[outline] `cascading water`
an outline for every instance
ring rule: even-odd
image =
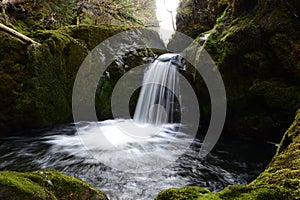
[[[161,56],[150,65],[144,76],[143,84],[138,101],[135,112],[134,117],[134,121],[138,123],[159,125],[167,123],[171,123],[175,122],[174,119],[175,111],[179,109],[179,105],[178,101],[180,101],[179,86],[179,78],[177,73],[177,69],[185,69],[185,61],[180,55],[176,54],[165,54]]]
[[[129,119],[118,119],[99,122],[80,122],[76,125],[70,124],[48,131],[26,135],[15,137],[0,138],[0,170],[31,171],[46,168],[53,168],[70,175],[76,176],[90,183],[105,193],[110,199],[127,200],[146,200],[153,199],[161,190],[172,187],[182,187],[188,185],[196,185],[206,187],[213,191],[217,191],[231,184],[244,184],[254,179],[270,160],[275,150],[273,146],[242,141],[231,139],[225,143],[218,143],[214,150],[204,159],[199,158],[198,153],[201,144],[200,140],[195,140],[192,147],[188,148],[184,144],[190,143],[189,133],[179,132],[177,128],[180,120],[176,119],[177,111],[179,109],[180,99],[177,70],[185,70],[185,63],[181,56],[176,54],[166,54],[161,56],[149,66],[145,74],[142,87],[133,120]],[[158,133],[140,140],[131,136],[122,130],[123,125],[129,126],[139,124],[133,130],[140,134],[148,131]],[[184,146],[184,152],[177,150]],[[260,154],[266,151],[267,146],[268,154]],[[250,155],[248,149],[253,149]],[[140,125],[143,129],[138,129]],[[140,169],[144,169],[141,173]]]

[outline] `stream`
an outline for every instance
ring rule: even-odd
[[[181,187],[189,185],[203,186],[213,191],[218,191],[231,184],[244,184],[248,183],[258,175],[270,161],[275,152],[276,148],[273,144],[232,138],[220,139],[212,152],[205,159],[200,159],[198,155],[199,148],[202,140],[196,139],[183,155],[166,167],[152,171],[140,173],[124,172],[109,167],[93,156],[87,144],[83,145],[81,140],[86,135],[77,134],[76,129],[74,124],[67,124],[50,130],[42,130],[23,133],[17,136],[4,137],[0,138],[0,170],[12,170],[24,172],[48,168],[53,168],[65,173],[79,178],[88,182],[102,191],[111,199],[129,200],[130,199],[153,199],[161,190],[172,187]],[[115,151],[104,149],[93,149],[97,154],[116,158],[117,155]],[[123,148],[131,152],[137,152],[141,148],[131,143],[127,143]],[[160,145],[168,139],[173,140],[167,133],[165,138],[157,140],[153,145]],[[100,123],[100,126],[105,126],[112,127],[113,120],[108,120]],[[84,128],[90,133],[93,128],[93,123],[87,123]],[[145,142],[145,147],[149,146],[150,142]],[[166,154],[164,155],[166,158],[170,155]],[[125,161],[119,160],[120,164]],[[120,158],[123,154],[119,154]]]

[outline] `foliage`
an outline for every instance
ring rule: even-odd
[[[41,171],[22,173],[19,172],[3,171],[0,172],[0,198],[3,199],[26,200],[55,200],[59,199],[72,200],[74,199],[79,200],[89,199],[102,200],[107,200],[107,197],[101,192],[97,190],[90,185],[76,178],[69,176],[63,174],[57,171],[53,170],[41,170]]]
[[[278,148],[277,153],[264,172],[259,175],[254,181],[247,185],[235,185],[226,187],[225,189],[219,192],[215,193],[210,192],[203,188],[199,187],[185,187],[177,189],[173,188],[162,191],[157,195],[156,200],[183,200],[187,199],[202,200],[245,200],[243,199],[252,200],[263,200],[270,199],[275,200],[300,199],[300,149],[300,110],[297,111],[295,120],[285,134]]]
[[[50,0],[46,1],[42,0],[38,0],[40,1],[36,3],[40,4],[43,8],[43,12],[47,13],[48,10],[48,19],[48,23],[55,23],[56,21],[60,23],[61,25],[72,24],[76,15],[77,5],[77,1],[75,0]]]
[[[106,24],[125,25],[123,24],[132,25],[156,25],[157,23],[155,13],[155,1],[137,0],[132,1],[128,0],[63,0],[20,0],[16,1],[9,1],[4,3],[0,3],[0,21],[4,22],[12,26],[16,26],[19,31],[24,32],[41,29],[55,29],[67,25],[90,24]]]
[[[3,32],[0,32],[0,95],[3,99],[0,103],[1,110],[0,111],[0,129],[2,134],[23,130],[35,128],[50,127],[54,125],[72,121],[71,104],[72,88],[77,71],[88,52],[105,39],[112,35],[125,30],[125,27],[109,26],[111,25],[94,26],[80,25],[63,29],[38,31],[30,36],[43,44],[35,48],[30,48],[21,41]]]

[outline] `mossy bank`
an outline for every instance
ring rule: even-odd
[[[206,189],[194,186],[179,188],[180,189],[173,188],[165,190],[159,193],[155,200],[230,200],[256,200],[260,199],[263,200],[272,199],[281,200],[300,199],[300,108],[297,113],[294,121],[290,127],[285,133],[276,154],[263,173],[262,173],[253,181],[247,185],[235,185],[226,187],[225,189],[217,193],[213,193]]]
[[[58,200],[56,199],[83,200],[93,199],[98,200],[107,200],[107,197],[101,192],[97,190],[90,185],[76,178],[69,176],[63,174],[54,170],[42,170],[40,171],[24,173],[7,171],[0,171],[0,199],[13,200]]]
[[[78,69],[81,63],[92,48],[109,36],[126,29],[105,25],[94,27],[89,26],[71,27],[66,29],[38,31],[30,36],[43,44],[37,47],[29,46],[20,40],[13,37],[8,34],[1,32],[0,47],[0,77],[0,94],[2,98],[0,105],[1,109],[0,116],[1,122],[0,126],[1,132],[8,132],[31,128],[40,128],[71,121],[71,102],[72,86]],[[88,34],[93,38],[85,41],[80,38]],[[76,36],[70,36],[73,34],[81,35],[76,38]]]
[[[212,1],[182,0],[180,6],[177,18],[178,30],[200,41],[204,35],[210,35],[204,43],[204,47],[212,57],[222,75],[226,89],[228,104],[228,111],[224,134],[232,134],[271,141],[278,141],[282,138],[281,142],[276,154],[263,173],[248,185],[239,185],[229,186],[220,192],[214,193],[202,187],[191,186],[180,188],[173,188],[162,191],[157,195],[156,200],[179,200],[188,199],[207,200],[212,199],[216,200],[249,199],[280,199],[284,200],[291,199],[300,199],[300,110],[297,111],[295,120],[288,130],[283,134],[288,127],[294,116],[295,111],[300,108],[300,98],[299,94],[300,88],[299,80],[300,76],[300,62],[299,58],[300,52],[300,25],[299,21],[300,5],[298,1],[289,0],[259,1],[242,0],[236,1]],[[194,75],[193,71],[189,71],[198,94],[202,94],[204,86],[200,76]],[[209,112],[209,97],[206,102],[202,95],[202,116],[210,116],[204,112]]]
[[[178,30],[198,40],[209,35],[204,44],[205,48],[213,59],[222,75],[227,94],[228,110],[224,134],[232,134],[267,140],[279,141],[292,119],[295,112],[300,106],[300,86],[299,82],[300,74],[300,19],[300,8],[299,1],[289,0],[259,1],[260,0],[216,1],[182,0],[178,9],[177,22]],[[193,77],[193,84],[202,102],[202,116],[209,116],[210,99],[201,93],[205,87],[200,76]]]
[[[0,32],[1,37],[0,42],[0,95],[2,99],[0,103],[0,125],[1,135],[22,130],[50,127],[64,123],[72,122],[72,93],[74,81],[78,70],[84,59],[93,48],[106,39],[116,34],[131,29],[127,26],[101,25],[94,26],[92,25],[80,25],[78,26],[69,26],[55,30],[40,30],[30,34],[30,37],[42,44],[39,46],[30,46],[18,39],[4,32]],[[147,58],[154,56],[150,49],[142,49],[138,51],[131,51],[126,55],[119,57],[108,67],[107,72],[110,76],[99,75],[99,80],[102,76],[97,92],[96,105],[99,119],[106,119],[111,117],[110,104],[110,95],[115,84],[120,77],[131,67],[137,66],[146,62]],[[130,46],[129,38],[124,38],[123,45]],[[153,35],[148,37],[159,38],[158,34],[152,31]]]
[[[236,200],[242,200],[246,199],[253,200],[264,200],[268,199],[287,200],[291,199],[295,200],[300,198],[300,150],[300,110],[298,110],[295,120],[284,135],[276,154],[264,172],[259,175],[254,181],[247,185],[237,185],[229,186],[220,192],[214,193],[205,188],[194,186],[190,186],[177,189],[173,188],[162,191],[157,195],[156,200]],[[41,170],[41,171],[22,173],[18,172],[4,171],[0,172],[0,198],[3,199],[75,199],[107,199],[105,195],[88,184],[81,181],[73,177],[67,176],[54,170]]]

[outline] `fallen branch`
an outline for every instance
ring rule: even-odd
[[[28,37],[21,33],[20,33],[17,31],[4,25],[5,24],[0,23],[0,30],[4,31],[14,36],[31,45],[37,46],[41,44],[37,42]]]

